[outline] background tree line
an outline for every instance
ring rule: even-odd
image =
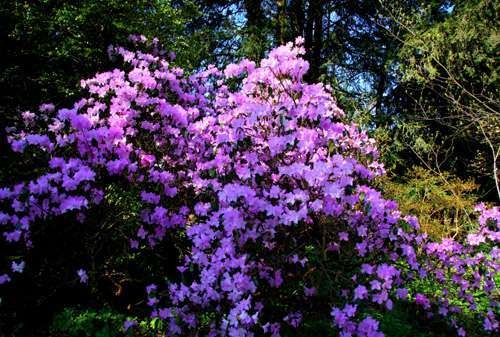
[[[308,79],[331,84],[342,107],[363,126],[373,131],[388,150],[383,151],[388,167],[401,177],[416,164],[436,173],[448,171],[463,179],[474,179],[479,185],[478,195],[484,200],[499,200],[493,166],[498,157],[498,28],[493,24],[498,18],[498,2],[486,0],[458,1],[333,1],[311,0],[268,1],[264,0],[224,1],[56,1],[3,1],[1,11],[1,40],[3,55],[0,83],[2,94],[0,105],[2,125],[7,125],[21,111],[32,108],[41,102],[50,101],[60,105],[70,102],[78,90],[78,79],[112,66],[106,52],[108,45],[123,43],[129,34],[138,32],[159,38],[169,50],[176,50],[178,64],[190,68],[214,63],[220,65],[242,57],[258,60],[272,47],[292,40],[299,35],[304,37],[310,69]]]

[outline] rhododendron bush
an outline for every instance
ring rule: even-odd
[[[124,59],[124,68],[102,73],[81,82],[86,94],[71,108],[56,109],[52,104],[42,105],[37,113],[23,113],[24,126],[9,129],[12,149],[17,152],[42,153],[47,160],[47,171],[34,179],[0,189],[0,220],[4,241],[31,246],[30,227],[67,213],[84,223],[87,212],[104,201],[110,181],[121,180],[134,187],[141,202],[140,220],[129,243],[133,249],[143,245],[154,247],[172,236],[180,240],[175,272],[154,284],[144,284],[152,316],[164,320],[167,336],[214,336],[295,335],[308,320],[327,319],[335,336],[384,336],[377,321],[368,312],[392,310],[396,301],[412,302],[423,316],[440,316],[460,335],[498,331],[498,289],[495,280],[499,267],[499,210],[479,206],[479,228],[461,242],[448,239],[434,243],[419,231],[417,219],[400,214],[396,205],[370,186],[370,181],[384,173],[373,139],[355,125],[347,123],[328,86],[304,83],[303,78],[308,69],[301,39],[273,50],[258,65],[248,59],[220,70],[213,66],[191,73],[171,65],[154,40],[150,52],[133,51],[118,47],[109,48],[112,55]],[[15,259],[3,267],[0,283],[15,282],[24,265],[23,259]],[[439,289],[431,293],[419,285],[429,281],[439,285]],[[82,283],[89,282],[85,268],[75,266]],[[475,317],[478,327],[462,321],[463,313]],[[140,47],[148,44],[142,37],[134,40]],[[134,322],[126,322],[126,328],[134,329]]]

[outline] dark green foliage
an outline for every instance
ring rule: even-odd
[[[394,305],[394,310],[383,312],[378,311],[369,312],[372,316],[380,321],[380,327],[387,337],[405,337],[409,336],[416,337],[436,337],[446,335],[453,335],[454,332],[447,330],[446,325],[438,319],[433,320],[424,318],[423,315],[418,315],[418,310],[416,307],[403,302],[399,302]]]
[[[35,109],[41,103],[50,102],[60,106],[66,106],[72,103],[80,89],[79,84],[80,79],[87,78],[100,71],[111,69],[113,65],[107,53],[108,45],[126,44],[129,34],[143,34],[150,38],[158,36],[167,51],[175,50],[177,54],[177,63],[188,68],[196,67],[205,62],[214,62],[215,58],[213,52],[217,45],[217,32],[205,24],[197,25],[197,22],[203,19],[203,15],[193,1],[183,1],[181,6],[171,1],[156,0],[152,1],[141,0],[127,1],[58,1],[54,0],[32,1],[15,1],[1,0],[0,5],[0,45],[2,57],[0,64],[0,118],[2,145],[5,145],[3,126],[11,125],[21,111]]]
[[[473,178],[480,184],[480,192],[484,199],[499,200],[500,192],[494,178],[494,162],[499,160],[500,136],[500,108],[498,80],[498,54],[499,37],[496,25],[500,12],[500,6],[497,1],[483,0],[453,2],[438,5],[431,3],[410,14],[397,12],[398,3],[388,9],[401,30],[402,47],[397,57],[399,77],[397,94],[392,103],[398,111],[398,133],[392,134],[395,139],[387,152],[399,153],[399,159],[413,158],[421,165],[436,172],[449,171],[464,179]]]
[[[51,335],[59,337],[111,337],[122,336],[126,335],[122,331],[123,322],[126,320],[126,316],[122,314],[106,309],[96,311],[88,310],[79,310],[71,308],[66,308],[55,316],[50,328]]]
[[[413,167],[404,177],[383,177],[379,182],[379,188],[389,198],[398,202],[401,212],[417,216],[422,229],[435,239],[447,237],[464,237],[474,226],[471,216],[474,207],[477,203],[477,197],[473,194],[477,187],[472,180],[466,181],[461,180],[447,172],[443,172],[440,176],[420,167]]]

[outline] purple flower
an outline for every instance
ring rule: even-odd
[[[33,113],[29,111],[24,111],[26,112],[22,112],[22,115],[21,113],[24,122],[28,125],[32,123],[35,119],[36,115]]]
[[[144,191],[142,191],[141,194],[141,199],[146,202],[153,204],[158,204],[160,201],[160,196],[157,194]]]
[[[6,239],[6,241],[11,242],[16,242],[20,240],[22,232],[19,230],[14,230],[16,231],[8,232],[3,233]]]
[[[494,331],[498,329],[499,325],[498,321],[495,320],[495,318],[491,318],[486,317],[483,321],[483,326],[486,331]]]
[[[409,291],[404,288],[417,278],[440,281],[447,302],[417,294],[414,301],[427,311],[435,305],[459,332],[459,312],[467,310],[483,318],[484,330],[497,330],[494,274],[498,271],[499,250],[494,243],[500,241],[498,208],[477,207],[479,228],[464,240],[444,239],[436,243],[419,230],[418,219],[402,215],[393,201],[385,200],[380,192],[369,186],[370,181],[384,172],[374,141],[354,124],[346,124],[329,87],[321,84],[308,84],[303,78],[309,66],[303,58],[303,38],[277,48],[258,64],[246,59],[219,70],[214,66],[190,72],[173,66],[156,39],[152,41],[154,49],[151,53],[110,46],[109,53],[122,56],[126,68],[96,74],[93,78],[81,82],[86,94],[70,108],[63,108],[52,114],[53,106],[40,107],[42,114],[23,113],[24,125],[6,130],[12,149],[19,152],[46,151],[51,159],[38,178],[0,189],[0,228],[7,242],[20,242],[30,247],[31,227],[65,213],[84,223],[93,217],[84,217],[88,209],[104,201],[112,205],[130,191],[139,191],[141,198],[115,220],[135,221],[137,232],[126,239],[134,250],[145,240],[160,255],[165,242],[179,248],[178,278],[169,278],[164,292],[157,292],[157,285],[146,286],[147,303],[151,308],[151,317],[164,318],[167,335],[192,335],[202,330],[209,336],[250,336],[260,324],[267,335],[279,336],[283,323],[297,328],[302,318],[300,313],[290,311],[280,323],[268,322],[266,316],[285,297],[265,296],[266,287],[282,287],[284,280],[310,282],[308,250],[333,258],[355,255],[361,266],[355,270],[343,269],[344,278],[333,277],[343,301],[352,300],[342,308],[331,308],[332,322],[342,337],[362,336],[379,337],[378,322],[370,317],[357,317],[357,301],[369,300],[391,310],[393,297],[407,300]],[[472,295],[479,289],[491,303],[479,306]],[[327,240],[323,244],[316,244],[316,229],[326,229]],[[317,293],[315,288],[304,287],[304,301]],[[76,272],[82,283],[88,283],[87,271],[81,269]],[[12,272],[21,272],[25,264],[12,261]],[[116,189],[115,181],[125,184],[125,194]],[[129,319],[123,326],[126,330],[138,323]],[[147,42],[145,37],[133,36],[133,42]],[[9,274],[2,274],[0,283],[9,282]],[[201,316],[207,312],[216,312],[214,319]],[[451,284],[456,291],[444,292]],[[455,301],[466,307],[451,306]]]
[[[476,246],[486,241],[486,239],[483,235],[479,234],[469,234],[467,237],[467,242],[472,246]]]
[[[283,319],[284,321],[289,323],[292,327],[297,328],[300,324],[302,320],[302,315],[300,312],[296,312],[288,315]]]
[[[124,322],[123,327],[124,331],[128,331],[131,327],[133,327],[137,325],[137,321],[133,320],[130,320],[128,319]]]
[[[77,274],[80,279],[80,283],[87,284],[88,282],[88,277],[87,272],[83,269],[79,269],[77,272]]]
[[[71,210],[79,210],[79,209],[87,207],[88,203],[87,199],[85,197],[79,196],[71,196],[66,198],[61,202],[60,209],[60,213],[64,213]]]
[[[383,265],[378,266],[377,271],[377,275],[380,279],[385,280],[389,280],[394,276],[395,276],[399,273],[397,269],[392,266],[385,264],[381,264]]]
[[[430,301],[425,295],[418,293],[415,297],[415,302],[419,305],[423,307],[425,309],[430,309]]]
[[[342,241],[347,241],[349,240],[349,236],[347,232],[339,232],[339,240]]]
[[[331,315],[333,318],[335,325],[339,327],[343,327],[346,323],[348,320],[346,313],[338,308],[333,308],[331,314]]]
[[[142,238],[140,239],[145,239],[147,235],[147,233],[142,225],[138,230],[137,235],[137,237]]]
[[[396,291],[396,296],[400,299],[406,299],[408,296],[408,290],[404,288],[398,288]]]
[[[354,290],[354,299],[364,299],[368,296],[368,292],[365,286],[361,285],[358,285]]]
[[[0,275],[0,285],[6,283],[7,283],[11,280],[9,276],[10,275],[5,274],[1,274],[3,275]]]
[[[357,331],[358,331],[358,336],[375,337],[382,337],[385,335],[379,332],[378,333],[379,322],[372,318],[373,317],[368,316],[359,323]]]
[[[304,288],[304,292],[305,296],[309,297],[314,296],[317,292],[316,288],[314,287],[309,287],[311,288],[305,287]]]
[[[43,112],[51,112],[55,110],[55,108],[54,104],[50,103],[44,103],[46,104],[42,104],[39,106],[39,110]]]
[[[149,295],[157,290],[157,286],[155,284],[151,284],[147,286],[146,289],[147,294]]]
[[[163,308],[159,310],[158,315],[160,318],[164,320],[173,316],[170,309],[168,308]]]
[[[18,263],[14,261],[12,261],[11,266],[11,270],[14,272],[18,273],[22,273],[24,269],[25,265],[25,262],[23,261],[21,261]]]
[[[271,286],[276,288],[280,287],[283,282],[283,277],[282,279],[281,271],[277,270],[279,271],[275,271],[274,276],[271,281]]]
[[[210,204],[208,203],[197,203],[194,208],[195,214],[199,215],[200,216],[206,216],[208,213],[209,208],[210,210]]]
[[[139,242],[137,240],[131,239],[129,241],[130,243],[130,247],[133,249],[138,249],[139,245]]]
[[[365,274],[371,275],[374,271],[374,267],[371,265],[366,263],[361,265],[361,272]]]
[[[343,310],[345,314],[349,317],[353,317],[356,313],[357,307],[357,305],[346,304],[346,305]]]

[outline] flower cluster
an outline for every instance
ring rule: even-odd
[[[84,222],[86,210],[103,202],[109,177],[123,179],[138,189],[142,203],[141,222],[135,237],[129,238],[133,248],[144,242],[154,248],[170,232],[182,232],[188,240],[186,253],[168,283],[147,286],[148,301],[153,315],[167,322],[168,336],[184,335],[195,330],[209,336],[252,336],[257,333],[278,336],[283,329],[297,329],[314,309],[315,296],[324,296],[319,278],[335,280],[328,297],[331,308],[323,312],[342,336],[383,336],[375,319],[363,313],[362,307],[375,306],[391,311],[396,300],[412,300],[426,312],[436,312],[447,317],[457,330],[463,329],[454,315],[464,309],[446,299],[449,292],[461,300],[464,306],[481,316],[486,330],[498,330],[493,294],[496,288],[493,277],[498,272],[499,250],[490,246],[498,242],[499,211],[482,209],[481,229],[463,244],[451,240],[435,243],[419,232],[415,218],[401,216],[396,204],[368,185],[371,179],[384,173],[373,139],[355,125],[346,123],[329,87],[321,84],[308,84],[302,81],[309,64],[300,57],[304,52],[301,39],[275,49],[258,65],[248,59],[220,70],[213,66],[190,75],[172,65],[158,53],[148,53],[112,47],[109,52],[124,59],[126,67],[103,73],[81,83],[87,95],[70,108],[57,110],[50,104],[41,105],[39,114],[24,113],[26,130],[10,129],[10,139],[13,151],[42,151],[48,159],[46,173],[31,181],[0,189],[0,221],[5,241],[30,244],[30,224],[71,212]],[[443,295],[410,293],[407,285],[415,279],[431,279],[451,287],[442,287]],[[490,300],[487,310],[477,308],[472,291],[482,291]],[[12,272],[21,272],[25,262],[12,262]],[[0,283],[8,282],[15,276],[10,272],[0,276]],[[76,272],[84,284],[89,280],[84,269]],[[336,268],[346,263],[350,261],[340,277]],[[145,43],[145,38],[134,38],[135,43]],[[160,287],[169,294],[160,297]]]

